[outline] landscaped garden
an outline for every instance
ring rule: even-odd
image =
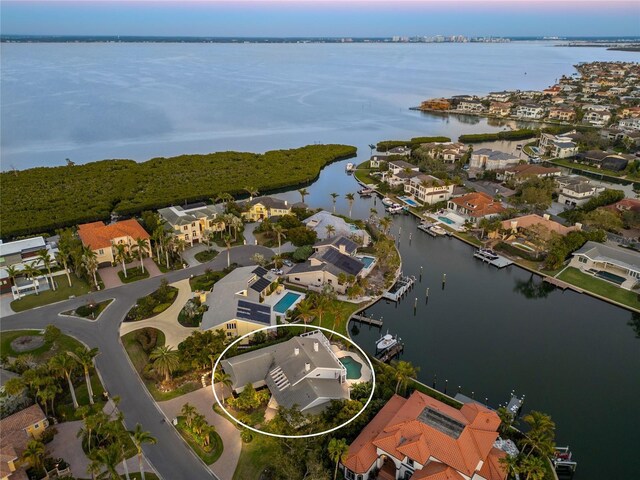
[[[198,291],[204,292],[212,290],[214,284],[226,275],[226,273],[221,271],[214,271],[207,269],[204,274],[190,278],[189,283],[190,281],[191,290],[195,292]]]
[[[638,292],[629,291],[603,280],[584,273],[578,269],[573,267],[568,267],[560,274],[556,278],[576,286],[582,289],[610,299],[640,311],[640,301]]]
[[[69,286],[65,276],[55,276],[57,287],[55,291],[51,290],[42,291],[37,294],[33,294],[27,295],[19,299],[12,301],[10,305],[13,311],[18,312],[69,299],[71,297],[83,296],[91,290],[89,285],[84,280],[80,279],[74,274],[70,274],[73,286]]]
[[[189,299],[181,311],[178,316],[178,322],[185,327],[199,327],[204,314],[208,309],[208,305],[202,303],[199,297],[195,297],[190,299]]]
[[[218,251],[213,249],[209,249],[196,253],[194,256],[197,261],[201,263],[205,263],[210,261],[214,259],[218,254]]]
[[[223,451],[223,443],[220,435],[216,432],[214,427],[208,423],[203,415],[197,412],[195,408],[187,403],[182,408],[181,415],[177,417],[177,423],[176,428],[198,456],[208,465],[212,464],[218,460]]]
[[[90,301],[86,304],[79,307],[74,310],[63,312],[64,315],[74,316],[82,318],[97,319],[99,316],[107,307],[112,301],[112,298],[104,301],[97,303]]]
[[[160,286],[157,290],[146,296],[138,299],[136,304],[127,314],[124,320],[126,322],[140,321],[154,316],[163,312],[171,306],[177,297],[178,289],[168,285],[166,279],[162,279]]]
[[[144,271],[139,267],[135,267],[133,268],[128,268],[126,272],[126,277],[123,270],[118,271],[118,276],[122,283],[130,283],[148,278],[149,278],[149,271],[145,267]]]

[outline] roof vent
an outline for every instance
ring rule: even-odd
[[[309,372],[311,367],[311,364],[307,362],[306,364],[305,362],[305,372]]]
[[[299,349],[300,348],[296,347],[294,349],[294,354],[295,356],[299,355]]]
[[[318,342],[314,342],[314,343],[313,347],[315,352],[318,352],[319,350],[319,344]]]

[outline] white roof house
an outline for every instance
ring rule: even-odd
[[[364,230],[359,228],[354,224],[348,223],[342,218],[334,215],[327,211],[323,210],[304,220],[303,223],[309,228],[316,232],[318,239],[322,240],[330,236],[343,236],[350,237],[357,236],[365,246],[369,244],[371,240],[369,234]],[[330,224],[333,228],[333,233],[327,234],[327,228]]]

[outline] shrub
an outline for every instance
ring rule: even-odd
[[[310,245],[303,245],[305,246],[298,247],[293,253],[292,257],[295,261],[302,262],[307,260],[313,253],[313,247]]]
[[[305,245],[310,245],[316,242],[317,238],[317,233],[313,230],[310,229],[305,226],[298,227],[287,230],[286,237],[294,246],[299,247]]]
[[[158,330],[151,328],[144,328],[137,331],[135,338],[141,346],[144,352],[148,353],[155,348],[157,342]]]
[[[161,313],[171,306],[171,303],[165,303],[158,305],[155,307],[152,310],[154,314],[158,314]]]

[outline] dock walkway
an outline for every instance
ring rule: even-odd
[[[491,265],[495,266],[500,269],[511,265],[515,262],[505,257],[498,255],[497,259],[490,260],[476,252],[473,256],[478,259]]]
[[[362,315],[356,314],[351,317],[351,320],[363,323],[380,327],[384,324],[383,323],[382,319],[376,319]]]
[[[377,354],[376,355],[377,358],[384,363],[388,362],[390,360],[404,351],[404,343],[397,343],[392,347]]]

